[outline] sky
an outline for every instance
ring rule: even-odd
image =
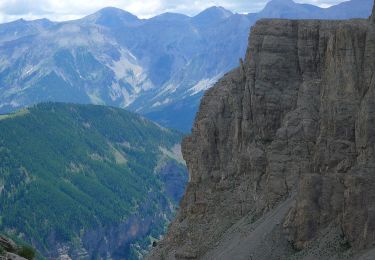
[[[22,18],[26,20],[30,20],[42,18],[47,18],[54,21],[60,21],[76,19],[95,12],[101,8],[110,6],[117,7],[130,12],[141,18],[148,18],[166,12],[172,12],[183,13],[192,16],[211,6],[222,6],[234,12],[243,13],[256,12],[261,10],[269,0],[0,0],[0,23],[8,22],[14,20]],[[322,7],[328,7],[346,0],[295,0],[295,2],[313,4]]]

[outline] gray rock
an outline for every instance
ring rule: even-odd
[[[13,253],[7,253],[6,256],[6,260],[27,260],[27,259]]]
[[[13,240],[2,235],[0,235],[0,246],[6,250],[10,251],[14,251],[18,248],[16,244]]]
[[[26,260],[26,259],[12,252],[16,252],[19,248],[15,242],[11,239],[2,235],[0,235],[0,248],[4,249],[5,251],[4,255],[0,254],[0,260],[4,259],[5,260]]]
[[[294,256],[298,259],[349,259],[373,248],[375,243],[375,29],[373,17],[369,20],[331,21],[307,20],[261,20],[252,28],[248,51],[243,65],[227,74],[211,89],[207,91],[201,103],[191,135],[183,142],[183,153],[191,175],[189,184],[176,219],[170,226],[168,234],[150,254],[149,259],[228,259],[230,251],[235,259],[282,259]],[[257,224],[247,225],[243,223],[246,219]],[[270,254],[274,250],[281,253],[277,256]],[[292,197],[292,204],[284,204]],[[259,227],[266,232],[262,237]],[[271,218],[281,221],[270,221]],[[241,232],[247,235],[239,236]]]

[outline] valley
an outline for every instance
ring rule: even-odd
[[[178,156],[179,150],[178,145],[183,137],[180,133],[161,127],[145,119],[120,109],[100,106],[53,103],[43,103],[1,118],[0,123],[0,229],[4,232],[31,242],[39,250],[41,254],[50,258],[67,255],[74,259],[83,258],[113,257],[119,259],[138,259],[146,252],[153,241],[163,234],[166,226],[173,217],[187,182],[187,172],[183,160]]]

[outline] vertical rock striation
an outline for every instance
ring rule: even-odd
[[[374,11],[370,20],[330,21],[308,20],[260,20],[252,29],[246,59],[240,67],[229,73],[217,83],[215,87],[207,91],[201,103],[191,135],[183,142],[183,153],[190,171],[191,178],[177,218],[172,224],[166,237],[150,255],[150,259],[192,259],[196,258],[225,259],[234,254],[236,259],[277,259],[298,255],[299,250],[312,254],[316,242],[328,233],[337,233],[345,246],[342,251],[349,250],[352,254],[373,248],[375,243],[375,21]],[[319,251],[319,257],[332,257],[331,252]],[[268,249],[264,247],[264,243],[271,245]],[[272,256],[272,250],[279,253]]]

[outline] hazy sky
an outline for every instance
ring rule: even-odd
[[[111,6],[120,8],[128,11],[142,18],[148,18],[164,12],[177,12],[189,15],[193,15],[206,8],[214,5],[218,6],[222,6],[232,11],[241,13],[256,12],[262,9],[269,0],[0,0],[0,23],[22,18],[27,20],[41,18],[46,18],[59,21],[79,18],[92,13],[104,7]],[[327,7],[345,1],[343,0],[294,0],[297,2],[314,4],[323,7]]]

